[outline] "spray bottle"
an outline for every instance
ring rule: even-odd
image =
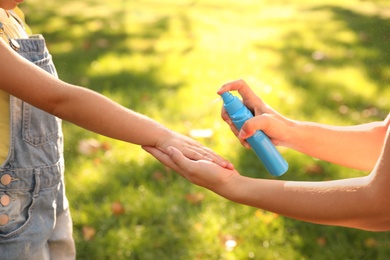
[[[281,155],[270,140],[269,137],[260,130],[257,130],[254,135],[246,139],[258,157],[262,162],[271,175],[276,176],[280,176],[286,172],[288,168],[288,164]],[[253,115],[250,110],[245,107],[244,105],[239,99],[228,92],[221,94],[224,103],[224,107],[229,115],[232,121],[237,128],[237,129],[241,129],[244,122],[253,117]]]

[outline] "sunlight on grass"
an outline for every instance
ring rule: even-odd
[[[332,1],[290,0],[281,2],[245,0],[188,1],[166,0],[59,1],[42,4],[37,0],[29,0],[23,7],[33,31],[45,35],[61,79],[93,89],[132,109],[145,114],[179,132],[193,137],[233,162],[241,174],[257,178],[272,178],[264,169],[252,151],[243,148],[220,117],[221,101],[215,91],[228,81],[242,78],[271,106],[291,118],[340,125],[356,124],[383,119],[389,111],[390,79],[389,49],[390,7],[387,1]],[[386,259],[390,251],[388,234],[366,232],[307,224],[257,209],[231,203],[204,189],[192,185],[172,171],[159,164],[139,147],[92,134],[65,122],[66,180],[74,224],[79,259],[222,259]],[[281,178],[292,180],[327,180],[360,176],[367,172],[354,171],[311,158],[285,148],[278,148],[289,163],[291,169]],[[92,150],[79,149],[84,142],[92,146]]]
[[[93,61],[91,64],[90,71],[87,72],[87,75],[92,77],[95,76],[108,76],[117,74],[123,72],[129,72],[135,70],[145,71],[149,66],[149,64],[145,64],[143,67],[143,63],[139,58],[139,62],[134,62],[124,55],[117,55],[110,53],[105,56],[101,57],[97,60]]]

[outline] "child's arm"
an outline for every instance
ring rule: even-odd
[[[0,55],[1,59],[0,70],[2,73],[0,84],[0,89],[58,117],[100,134],[117,139],[136,144],[143,145],[154,146],[165,152],[168,146],[174,146],[179,149],[187,156],[192,159],[203,159],[208,158],[213,160],[223,166],[233,167],[230,164],[210,150],[197,142],[183,135],[173,132],[157,122],[147,117],[133,111],[125,108],[105,97],[93,91],[66,83],[58,79],[19,56],[4,43],[0,40]]]
[[[242,79],[225,84],[218,92],[219,94],[232,90],[237,90],[241,95],[246,106],[254,111],[255,117],[246,122],[239,133],[232,123],[229,117],[225,111],[222,112],[222,117],[230,126],[232,130],[240,139],[245,146],[246,144],[243,140],[251,136],[257,130],[263,130],[271,139],[275,144],[285,146],[314,157],[331,162],[358,169],[368,170],[372,170],[378,158],[383,146],[385,135],[390,123],[390,115],[383,122],[376,122],[354,126],[340,127],[308,122],[293,121],[281,115],[262,101],[250,88]]]
[[[388,138],[375,168],[369,176],[357,178],[322,182],[307,182],[272,180],[256,179],[241,176],[237,171],[225,169],[206,161],[191,161],[184,157],[177,149],[171,148],[168,155],[152,147],[143,147],[150,153],[163,163],[170,167],[195,184],[205,187],[226,198],[235,202],[263,209],[296,219],[319,224],[342,226],[374,231],[381,231],[390,230],[390,203],[389,199],[390,193],[390,139]]]

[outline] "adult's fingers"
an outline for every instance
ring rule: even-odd
[[[179,169],[178,167],[168,154],[167,154],[156,148],[152,146],[142,146],[142,147],[145,151],[149,153],[159,161],[170,168],[176,171],[180,170]]]
[[[257,96],[245,81],[241,79],[239,79],[225,84],[216,92],[219,94],[221,94],[228,91],[238,91],[242,98],[243,98],[244,102],[253,98]]]

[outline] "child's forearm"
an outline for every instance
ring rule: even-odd
[[[113,138],[136,144],[143,145],[155,146],[159,140],[172,135],[171,131],[159,123],[143,115],[128,109],[112,101],[104,96],[97,93],[81,87],[72,86],[67,88],[67,98],[57,104],[53,114],[63,119],[71,122],[91,131]]]
[[[41,109],[94,132],[114,138],[141,145],[156,145],[157,139],[173,133],[160,124],[144,116],[123,107],[115,103],[102,95],[84,88],[78,87],[64,82],[54,77],[21,57],[12,50],[0,40],[0,54],[2,61],[0,64],[0,68],[3,73],[2,81],[0,87],[3,90]],[[15,75],[15,71],[20,72]]]
[[[211,150],[190,138],[170,130],[154,120],[124,107],[112,101],[99,93],[80,87],[63,82],[21,57],[0,40],[0,56],[2,60],[0,64],[0,69],[4,74],[1,81],[0,89],[28,103],[49,113],[89,130],[109,137],[144,146],[155,147],[166,152],[169,145],[181,150],[188,158],[196,160],[203,159],[210,160],[223,167],[234,168],[231,164]]]
[[[344,127],[331,126],[314,123],[302,122],[295,122],[291,128],[291,137],[286,146],[311,156],[334,163],[357,169],[368,170],[372,170],[379,156],[382,149],[388,125],[388,118],[382,122],[375,122],[356,126]]]

